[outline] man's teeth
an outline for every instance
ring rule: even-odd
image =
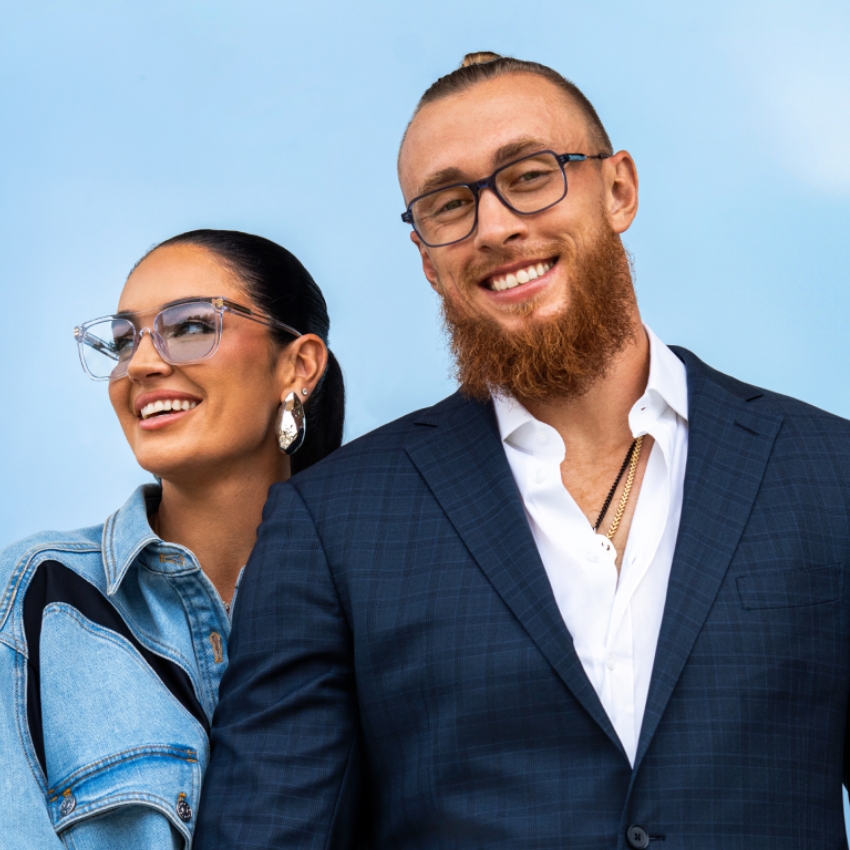
[[[192,409],[197,406],[197,402],[186,400],[158,400],[145,405],[141,410],[141,418],[146,419],[160,412],[166,412],[186,410]]]
[[[547,262],[541,262],[502,277],[494,278],[490,281],[490,289],[494,291],[502,291],[507,290],[536,279],[544,274],[551,269],[553,263]]]

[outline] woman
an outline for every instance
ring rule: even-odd
[[[110,400],[138,463],[162,482],[141,486],[103,526],[66,533],[44,533],[10,547],[0,559],[0,693],[4,693],[0,723],[0,789],[6,792],[0,812],[0,846],[6,849],[183,848],[190,846],[203,772],[208,761],[208,732],[227,655],[227,641],[240,573],[250,554],[269,486],[320,460],[341,444],[344,394],[341,370],[327,347],[329,320],[321,291],[298,260],[283,248],[259,237],[237,232],[202,230],[176,236],[151,250],[130,273],[115,315],[75,328],[83,366],[92,378],[107,380]]]

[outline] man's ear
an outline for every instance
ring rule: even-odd
[[[417,247],[419,251],[424,274],[432,287],[435,291],[439,291],[438,278],[426,246],[415,231],[411,230],[410,235],[410,239]]]
[[[603,162],[603,172],[605,176],[605,189],[606,193],[605,204],[611,226],[616,233],[623,233],[628,229],[637,214],[638,206],[638,178],[636,166],[630,154],[626,151],[620,151]]]
[[[282,401],[293,390],[303,402],[308,398],[323,375],[328,361],[328,353],[327,348],[321,338],[314,334],[306,334],[299,337],[291,343],[281,352],[278,369],[282,387],[280,396]],[[302,393],[305,388],[308,394]]]

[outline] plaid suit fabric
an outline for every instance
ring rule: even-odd
[[[489,407],[454,396],[353,442],[323,463],[272,491],[236,607],[230,659],[213,732],[213,756],[204,791],[196,848],[405,848],[627,848],[626,828],[638,823],[665,848],[845,847],[840,790],[850,674],[845,576],[850,548],[850,424],[793,400],[758,390],[714,372],[684,350],[677,352],[688,368],[690,433],[683,513],[635,769],[630,765],[572,647],[535,548]]]

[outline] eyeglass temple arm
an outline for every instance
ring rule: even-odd
[[[73,330],[78,343],[83,343],[108,357],[117,361],[118,357],[115,348],[108,343],[85,331],[78,327]]]
[[[267,327],[276,327],[285,331],[297,337],[303,336],[300,332],[290,326],[271,317],[261,317],[254,314],[251,310],[236,303],[223,299],[215,299],[212,304],[219,309],[227,309],[245,318]]]
[[[609,158],[611,155],[605,153],[596,155],[572,154],[566,154],[558,155],[557,158],[561,164],[565,164],[569,162],[573,162],[584,161],[590,159],[599,159],[601,160]]]

